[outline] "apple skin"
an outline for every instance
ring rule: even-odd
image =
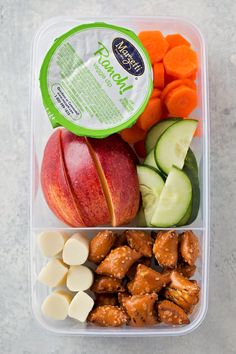
[[[58,218],[63,222],[71,226],[86,226],[81,216],[67,177],[64,165],[63,156],[61,146],[61,129],[57,129],[50,137],[45,147],[41,170],[41,185],[47,203],[49,207]]]
[[[45,148],[41,170],[41,183],[43,192],[48,205],[55,215],[63,222],[73,227],[85,227],[111,224],[115,226],[129,223],[135,216],[138,210],[140,200],[139,185],[136,170],[136,163],[137,159],[133,151],[128,144],[123,141],[119,135],[113,135],[104,139],[96,139],[81,137],[77,136],[63,128],[58,128],[51,136],[48,141]]]
[[[88,141],[103,172],[102,174],[105,178],[105,182],[108,188],[111,200],[113,206],[112,225],[116,226],[129,223],[135,216],[139,208],[140,198],[139,184],[136,169],[136,157],[133,151],[127,143],[123,141],[121,137],[117,134],[116,134],[103,139],[97,139],[87,138]]]
[[[64,156],[64,160],[66,172],[74,193],[81,216],[87,226],[93,226],[109,224],[111,219],[105,195],[102,188],[97,170],[88,147],[86,138],[75,135],[65,129],[62,129],[61,139],[62,141],[62,149]]]

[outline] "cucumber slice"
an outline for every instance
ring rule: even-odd
[[[192,186],[190,180],[185,172],[174,166],[173,166],[169,173],[164,187],[159,198],[159,202],[151,220],[151,225],[158,227],[170,227],[176,225],[183,218],[186,213],[192,198]]]
[[[162,178],[155,169],[148,166],[137,166],[137,171],[142,199],[143,203],[144,213],[146,220],[147,225],[149,226],[153,214],[157,206],[161,192],[164,186],[164,182]]]
[[[157,165],[155,159],[154,154],[154,150],[155,149],[151,150],[145,159],[143,163],[144,165],[154,168],[156,171],[157,169],[158,174],[160,174],[165,180],[166,176],[162,171],[161,172]]]
[[[151,150],[146,157],[143,163],[148,166],[152,167],[156,169],[158,169],[158,167],[157,167],[154,155],[154,150]]]
[[[198,167],[195,155],[194,154],[191,149],[189,149],[186,157],[185,162],[183,169],[183,170],[188,176],[191,182],[192,186],[192,193],[191,210],[191,214],[186,224],[191,224],[196,218],[198,214],[200,205],[200,189],[198,173]]]
[[[182,226],[187,225],[191,215],[192,211],[192,200],[191,200],[188,208],[185,214],[182,219],[178,222],[177,226]]]
[[[184,164],[185,158],[198,123],[197,120],[192,120],[184,120],[178,121],[165,130],[158,140],[154,149],[154,154],[157,165],[165,174],[168,174],[172,168],[173,165],[181,169],[182,169]]]
[[[148,133],[145,141],[145,145],[147,153],[149,153],[155,146],[157,141],[164,131],[172,125],[178,121],[182,119],[177,117],[175,118],[176,117],[172,118],[169,118],[158,123],[150,129]]]

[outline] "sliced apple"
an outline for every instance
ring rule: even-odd
[[[130,147],[121,139],[119,135],[113,135],[103,139],[96,139],[88,138],[87,140],[90,148],[90,152],[96,165],[99,176],[105,193],[111,216],[112,225],[115,226],[128,223],[134,218],[138,210],[140,198],[138,177],[137,177],[134,154]]]
[[[62,133],[61,137],[62,141],[62,148],[64,156],[64,161],[67,174],[69,180],[76,198],[78,208],[86,226],[93,226],[109,224],[111,219],[109,210],[104,192],[99,177],[100,173],[98,173],[85,138],[77,136],[62,128]]]
[[[67,176],[64,166],[63,157],[61,147],[61,129],[58,129],[52,134],[47,143],[45,148],[41,170],[41,183],[43,192],[48,205],[55,215],[63,222],[71,226],[86,226],[82,218],[73,195]]]

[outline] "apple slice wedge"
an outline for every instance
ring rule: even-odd
[[[90,150],[87,144],[86,138],[75,135],[65,129],[62,129],[61,139],[62,141],[62,150],[64,154],[64,161],[67,175],[73,190],[80,213],[87,227],[88,226],[93,226],[109,224],[111,219],[110,214],[105,195],[103,191],[98,172],[95,164],[91,155]]]
[[[50,137],[45,148],[41,171],[41,183],[43,192],[48,205],[57,217],[63,222],[71,226],[86,226],[82,218],[73,195],[67,176],[65,169],[61,145],[61,129],[57,129]]]
[[[137,176],[135,162],[135,156],[131,148],[116,134],[103,139],[97,139],[87,138],[87,142],[92,157],[95,163],[106,198],[110,212],[112,225],[115,226],[129,223],[135,216],[138,210],[139,206],[140,197],[138,177]]]

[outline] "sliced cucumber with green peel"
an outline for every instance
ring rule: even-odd
[[[178,121],[182,119],[177,117],[175,118],[176,117],[172,118],[169,118],[158,123],[150,129],[148,133],[145,141],[145,145],[147,153],[149,153],[155,146],[157,141],[164,131],[172,125]]]
[[[191,216],[192,210],[192,200],[191,200],[188,208],[185,214],[181,220],[180,220],[176,226],[183,226],[187,225]]]
[[[144,166],[137,166],[137,171],[142,198],[145,218],[148,226],[149,226],[153,213],[154,213],[158,203],[160,195],[164,186],[164,182],[163,178],[159,175],[157,171],[151,167],[142,165]]]
[[[151,150],[146,157],[143,163],[146,165],[157,169],[157,167],[154,155],[154,150]]]
[[[166,176],[162,171],[161,172],[157,165],[155,159],[154,154],[154,150],[151,150],[145,159],[143,163],[144,165],[149,166],[153,168],[155,168],[155,169],[165,180]]]
[[[178,224],[183,217],[186,213],[190,204],[192,197],[192,187],[191,182],[189,178],[186,173],[181,170],[177,167],[173,166],[170,171],[163,188],[159,198],[159,201],[156,207],[153,215],[151,219],[151,225],[158,227],[171,227]]]
[[[184,120],[178,121],[165,130],[159,138],[155,146],[154,150],[154,154],[157,166],[162,171],[166,174],[170,172],[173,165],[181,169],[183,168],[185,159],[187,153],[192,139],[197,126],[198,122],[197,120],[189,120]]]
[[[191,213],[188,220],[186,224],[191,224],[196,218],[198,214],[200,205],[200,189],[198,173],[198,167],[195,155],[194,154],[191,149],[189,149],[186,157],[185,162],[183,169],[183,170],[188,176],[191,182],[192,186],[192,194],[191,209]]]

